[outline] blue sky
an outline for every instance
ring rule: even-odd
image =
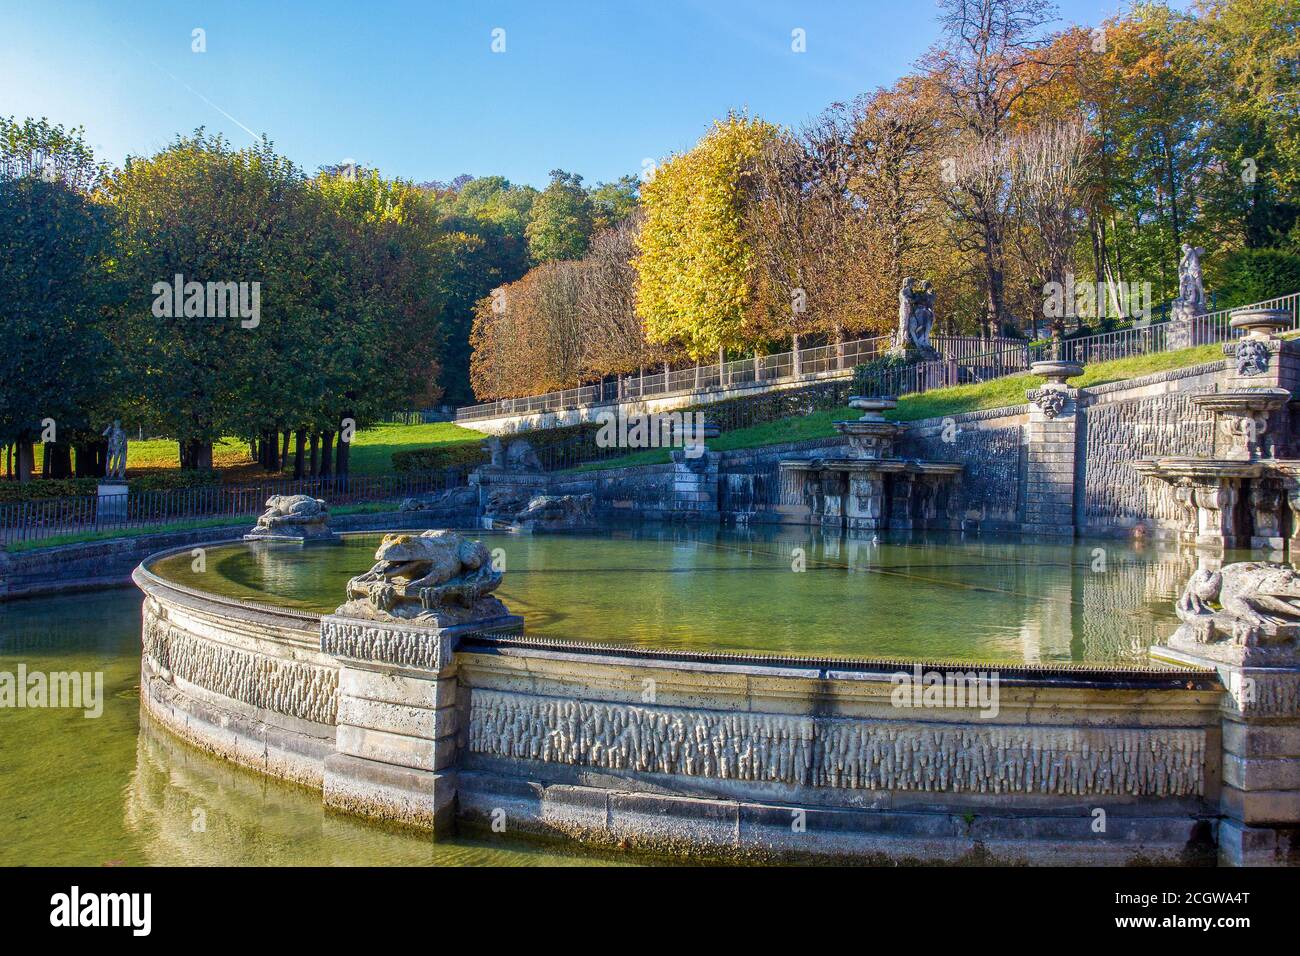
[[[485,0],[246,2],[0,0],[0,114],[44,116],[66,125],[82,125],[97,153],[112,162],[162,148],[178,133],[203,125],[242,145],[261,132],[308,171],[348,158],[417,181],[494,173],[541,186],[553,167],[580,172],[590,184],[640,170],[643,162],[689,147],[716,117],[742,107],[777,123],[798,124],[828,104],[891,83],[921,57],[937,35],[933,0],[749,0],[620,0],[493,2]],[[1060,0],[1062,20],[1092,25],[1116,10],[1117,0]],[[791,52],[791,31],[805,30],[807,52]],[[206,31],[206,53],[191,52],[193,29]],[[491,52],[495,28],[505,30],[505,52]]]

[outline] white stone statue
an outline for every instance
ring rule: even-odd
[[[1294,666],[1300,659],[1300,575],[1289,565],[1263,561],[1228,564],[1219,570],[1201,569],[1193,573],[1176,605],[1176,613],[1183,624],[1170,639],[1169,647],[1227,663]]]
[[[347,602],[338,609],[338,614],[380,620],[398,618],[444,626],[507,614],[504,605],[490,595],[500,584],[504,574],[495,568],[487,548],[480,542],[466,538],[451,530],[431,530],[418,534],[386,534],[376,552],[376,563],[370,570],[349,580],[346,588]]]
[[[1182,255],[1179,265],[1179,298],[1189,314],[1196,315],[1204,313],[1206,301],[1203,283],[1202,267],[1200,259],[1206,250],[1201,247],[1193,247],[1185,242],[1181,247]]]
[[[253,530],[246,535],[245,539],[266,538],[320,538],[333,536],[329,526],[329,513],[324,501],[307,495],[273,495],[267,499],[265,512],[259,517]]]
[[[113,424],[104,430],[102,436],[107,438],[107,450],[105,478],[125,480],[128,440],[125,432],[121,427],[120,420],[114,420]]]
[[[910,276],[903,280],[898,296],[899,304],[899,321],[897,333],[897,345],[901,348],[906,348],[910,341],[910,332],[912,325],[912,313],[914,306],[914,296],[913,287],[914,281]]]

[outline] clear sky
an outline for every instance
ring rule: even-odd
[[[579,172],[589,184],[640,171],[643,162],[689,147],[716,117],[741,107],[777,123],[798,124],[831,103],[892,83],[920,59],[937,35],[934,0],[619,0],[491,2],[487,0],[319,0],[315,3],[159,0],[0,0],[0,114],[43,116],[66,125],[83,125],[97,154],[111,162],[158,150],[178,134],[203,125],[242,145],[262,132],[306,170],[348,159],[417,181],[449,180],[461,173],[506,175],[512,181],[543,186],[552,167]],[[1092,26],[1117,9],[1117,0],[1058,0],[1063,20]],[[807,52],[792,52],[792,30],[804,30]],[[192,52],[194,28],[205,30],[206,53]],[[493,53],[493,30],[504,30],[505,52]]]

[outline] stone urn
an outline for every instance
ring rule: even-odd
[[[1291,311],[1283,309],[1248,309],[1232,313],[1229,324],[1231,328],[1243,330],[1249,337],[1267,339],[1275,338],[1281,331],[1291,326],[1293,319]]]
[[[1082,374],[1085,367],[1080,363],[1071,361],[1054,359],[1034,361],[1030,366],[1029,373],[1045,378],[1049,386],[1066,387],[1066,380]]]
[[[858,420],[839,421],[832,423],[837,432],[845,436],[849,443],[848,457],[862,460],[887,458],[891,455],[895,439],[902,426],[885,419],[884,412],[896,408],[898,399],[891,397],[876,397],[850,396],[849,407],[864,412]]]

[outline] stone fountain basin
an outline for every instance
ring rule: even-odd
[[[1263,462],[1249,462],[1181,456],[1139,459],[1132,465],[1139,473],[1165,479],[1191,478],[1195,479],[1250,478],[1259,476],[1264,470]]]
[[[1273,411],[1280,408],[1292,398],[1290,390],[1282,388],[1255,388],[1191,396],[1192,405],[1216,412],[1228,414],[1248,414],[1254,412]]]
[[[1050,359],[1032,362],[1029,371],[1033,374],[1051,380],[1063,380],[1075,377],[1082,374],[1084,369],[1082,364],[1070,361]]]
[[[960,474],[964,467],[961,463],[921,461],[906,459],[868,459],[836,458],[831,459],[789,460],[780,462],[781,470],[806,471],[834,471],[871,472],[887,474],[909,473],[914,474],[955,475]]]
[[[1292,323],[1292,313],[1288,310],[1260,309],[1253,309],[1232,313],[1229,324],[1231,328],[1266,334],[1282,330]]]

